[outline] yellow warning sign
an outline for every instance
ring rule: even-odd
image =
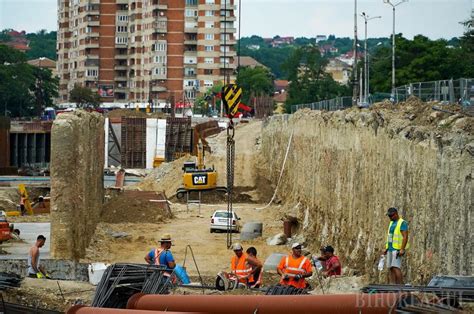
[[[223,87],[223,89],[222,95],[223,95],[222,99],[226,110],[227,115],[231,118],[233,118],[237,112],[238,110],[239,104],[242,97],[242,88],[235,84],[229,84]]]

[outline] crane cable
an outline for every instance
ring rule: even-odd
[[[234,218],[233,209],[233,198],[234,176],[235,148],[235,142],[234,137],[235,131],[233,122],[231,117],[229,123],[227,130],[227,193],[227,248],[230,248],[232,245],[232,230]]]

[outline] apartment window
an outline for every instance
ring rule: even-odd
[[[186,87],[191,87],[195,86],[195,80],[184,80],[183,85]]]
[[[196,57],[186,56],[184,59],[184,63],[187,64],[195,64],[197,63],[197,59]]]
[[[195,69],[193,68],[185,68],[184,71],[185,75],[195,75],[196,73],[195,74]]]
[[[220,63],[225,64],[229,64],[230,62],[230,58],[220,58]]]
[[[117,18],[118,21],[123,22],[124,22],[128,21],[128,17],[129,19],[128,15],[119,15]]]
[[[205,36],[205,40],[214,40],[214,34],[210,34],[206,33]]]
[[[205,12],[205,16],[210,17],[214,16],[215,14],[213,10],[206,10]]]
[[[127,31],[127,26],[117,26],[117,32],[120,33],[126,33]]]
[[[156,75],[166,75],[166,68],[164,67],[157,67],[159,68],[154,68],[153,70],[153,74]]]
[[[186,21],[185,24],[185,28],[197,28],[197,22],[190,22]]]
[[[210,46],[206,45],[205,47],[205,51],[214,51],[214,46]]]
[[[204,69],[204,74],[207,75],[212,75],[213,74],[213,70],[211,69]]]
[[[207,87],[213,87],[213,81],[211,80],[205,80],[204,82],[204,86]]]
[[[191,5],[196,5],[198,4],[198,0],[186,0],[185,4],[188,6]]]
[[[186,98],[191,99],[195,99],[196,97],[196,91],[194,90],[185,90],[185,94]]]
[[[198,11],[194,9],[186,9],[185,12],[185,16],[188,17],[197,17],[198,15]]]
[[[205,28],[214,28],[214,22],[205,22]]]
[[[213,0],[206,0],[205,3],[206,4],[213,4],[216,2]]]
[[[209,64],[213,64],[214,62],[214,58],[207,57],[205,58],[204,59],[204,63]]]
[[[155,51],[166,51],[167,46],[166,43],[156,43],[152,45],[152,50]]]
[[[127,44],[128,42],[128,38],[126,37],[117,37],[115,38],[116,40],[116,44]]]
[[[220,46],[220,51],[223,52],[229,52],[231,51],[229,46]]]
[[[98,75],[98,70],[96,69],[87,69],[86,74],[87,77],[97,77]]]
[[[161,55],[159,56],[155,56],[154,59],[154,63],[165,64],[167,63],[167,57],[165,56],[161,56]]]
[[[221,41],[227,40],[226,41],[232,40],[231,39],[229,34],[228,34],[221,34],[220,37]]]

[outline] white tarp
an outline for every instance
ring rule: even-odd
[[[148,169],[153,168],[153,161],[155,157],[160,157],[164,158],[165,156],[166,127],[166,119],[152,119],[148,118],[146,121],[146,168]]]

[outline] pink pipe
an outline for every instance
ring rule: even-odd
[[[136,294],[129,299],[127,306],[128,309],[181,311],[186,312],[195,311],[211,313],[225,313],[229,314],[254,313],[262,314],[313,313],[387,313],[396,305],[399,296],[396,294],[356,294],[334,295],[306,295],[284,296],[249,296],[233,295],[229,296],[199,295],[152,295]]]

